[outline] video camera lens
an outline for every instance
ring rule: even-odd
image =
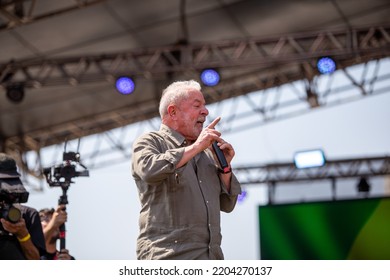
[[[2,213],[1,213],[3,218],[11,222],[12,223],[16,223],[20,220],[22,215],[20,209],[17,208],[11,205],[11,206],[2,209]]]

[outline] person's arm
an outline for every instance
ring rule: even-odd
[[[59,227],[67,221],[67,213],[65,209],[66,205],[59,205],[53,214],[52,217],[48,223],[43,229],[43,233],[45,238],[46,250],[50,253],[52,253],[56,251],[56,244],[51,242],[50,241],[54,235],[58,233]]]
[[[31,239],[31,236],[26,226],[25,220],[22,218],[16,223],[12,223],[2,218],[1,222],[5,230],[15,235],[17,238],[24,254],[27,260],[39,260],[40,256],[39,251],[33,243]]]
[[[194,157],[199,153],[204,150],[196,141],[195,143],[191,145],[184,148],[183,156],[182,156],[180,160],[177,164],[176,167],[177,169],[183,166]]]
[[[227,192],[230,193],[231,186],[231,182],[232,174],[230,173],[222,174],[221,172],[220,176],[221,180],[226,188]]]
[[[65,205],[59,205],[53,214],[52,217],[45,228],[43,230],[44,235],[46,239],[50,238],[59,228],[61,225],[67,221],[67,214],[65,210]]]
[[[182,156],[185,147],[180,147],[166,150],[162,143],[165,139],[158,139],[156,135],[152,134],[150,135],[146,135],[137,139],[133,146],[132,159],[132,174],[135,179],[142,180],[151,185],[158,184],[175,171],[175,166]]]
[[[237,200],[239,194],[241,194],[241,186],[233,172],[229,174],[231,174],[230,185],[230,189],[228,193],[224,184],[223,186],[223,191],[220,196],[220,207],[221,211],[228,213],[230,213],[234,208],[236,204]]]

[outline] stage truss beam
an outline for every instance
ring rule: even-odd
[[[31,87],[36,88],[51,86],[67,85],[72,86],[105,80],[112,83],[115,78],[122,75],[128,75],[150,79],[155,76],[190,71],[199,71],[205,68],[245,68],[258,72],[262,70],[269,71],[277,66],[299,64],[301,70],[307,79],[311,79],[318,74],[315,63],[318,58],[324,56],[331,56],[339,63],[341,67],[345,67],[370,60],[390,56],[390,25],[350,29],[327,30],[284,35],[270,38],[255,38],[207,43],[174,45],[154,48],[146,48],[124,52],[96,55],[40,59],[32,59],[21,61],[11,61],[7,63],[0,64],[0,78],[1,84],[4,88],[10,85],[22,84],[27,88]],[[259,80],[258,89],[266,87],[273,80],[265,76],[265,81]],[[281,80],[279,84],[291,81],[288,77],[280,76]],[[237,80],[235,73],[226,78]],[[243,71],[244,77],[248,73]]]
[[[301,169],[296,168],[294,164],[289,162],[261,165],[235,166],[234,171],[239,180],[242,185],[264,184],[275,183],[286,183],[323,180],[342,179],[390,175],[390,157],[376,157],[358,158],[335,160],[328,160],[324,166],[311,168]]]

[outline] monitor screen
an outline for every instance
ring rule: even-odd
[[[390,198],[373,198],[319,202],[301,203],[273,205],[259,206],[260,244],[260,258],[274,260],[329,260],[362,259],[367,260],[390,259]]]

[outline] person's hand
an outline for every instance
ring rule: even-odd
[[[52,219],[53,225],[54,227],[58,227],[65,223],[67,220],[67,213],[65,209],[66,206],[64,205],[59,205],[53,214]]]
[[[220,139],[221,133],[214,129],[217,124],[221,119],[221,117],[217,117],[216,119],[203,129],[198,139],[201,143],[202,140],[207,146],[203,146],[201,147],[207,148],[211,148],[211,144],[215,141],[217,142],[219,147],[223,152],[226,159],[229,165],[235,155],[235,153],[234,149],[231,144],[225,141],[221,138]]]
[[[221,138],[220,137],[217,144],[219,147],[223,152],[227,162],[228,162],[229,165],[229,167],[232,160],[235,155],[235,151],[232,145],[229,143],[225,141]]]
[[[17,238],[21,239],[27,236],[29,233],[26,226],[24,218],[21,218],[18,222],[14,223],[12,223],[3,218],[1,218],[1,222],[3,226],[4,229],[8,232],[14,234]]]
[[[214,141],[221,141],[220,137],[221,133],[215,129],[216,124],[220,121],[221,117],[218,117],[202,130],[200,134],[194,144],[201,150],[205,150],[205,149],[209,148]]]
[[[57,253],[57,259],[60,260],[70,260],[72,259],[70,255],[69,256],[69,251],[66,249],[62,249],[61,251]]]

